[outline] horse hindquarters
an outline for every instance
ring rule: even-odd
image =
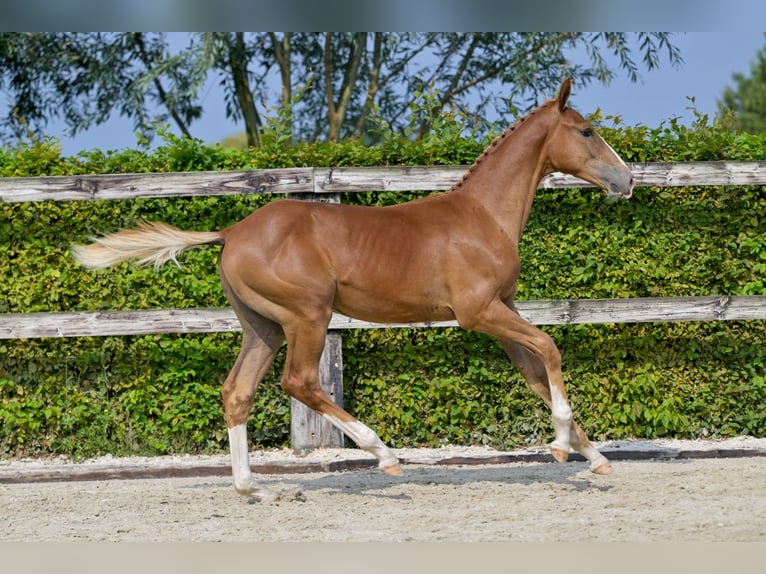
[[[315,247],[310,247],[307,253],[295,253],[306,243],[306,235],[287,236],[279,257],[273,257],[268,248],[261,249],[257,242],[258,232],[252,227],[232,241],[228,240],[219,265],[223,288],[242,324],[243,338],[241,354],[223,387],[224,405],[229,432],[235,488],[240,493],[267,500],[270,495],[253,485],[248,461],[246,419],[252,406],[255,389],[272,363],[275,354],[283,340],[287,339],[287,352],[281,384],[285,392],[322,416],[357,443],[361,448],[375,454],[385,472],[396,475],[402,474],[398,460],[373,431],[350,415],[327,396],[319,384],[319,363],[332,311],[334,282],[326,273],[327,267],[316,254]],[[234,247],[239,247],[236,254],[232,252]]]

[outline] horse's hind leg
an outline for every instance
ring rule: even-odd
[[[541,361],[520,345],[508,342],[500,342],[514,365],[523,375],[532,391],[543,399],[550,409],[552,405],[550,389],[545,369]],[[589,461],[591,471],[597,474],[611,474],[611,466],[607,459],[593,446],[585,433],[573,419],[570,428],[570,441],[573,449],[582,455]]]
[[[258,487],[253,480],[249,463],[247,421],[257,388],[272,364],[275,356],[284,339],[284,333],[279,325],[265,318],[246,307],[224,282],[224,289],[242,326],[242,344],[240,352],[222,387],[222,396],[230,446],[232,470],[235,490],[240,494],[262,500],[273,498],[272,494]]]
[[[247,419],[253,404],[254,395],[258,386],[273,362],[274,357],[283,339],[281,332],[273,332],[265,336],[256,334],[243,326],[242,348],[235,364],[229,373],[222,387],[222,395],[230,446],[232,470],[235,490],[240,494],[262,500],[269,499],[269,493],[257,487],[252,478],[249,462],[247,426]]]
[[[324,345],[326,330],[325,326],[317,327],[310,323],[303,322],[292,328],[285,328],[288,344],[284,371],[281,386],[289,395],[298,400],[325,418],[350,438],[361,448],[376,456],[379,462],[379,468],[388,474],[399,477],[402,473],[398,458],[393,453],[381,440],[374,431],[352,416],[329,398],[320,386],[318,372],[319,362]]]

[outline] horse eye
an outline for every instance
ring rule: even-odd
[[[593,130],[590,128],[586,128],[580,131],[581,135],[585,137],[591,137],[593,134]]]

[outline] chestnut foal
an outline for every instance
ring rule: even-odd
[[[223,385],[222,394],[230,442],[234,487],[239,493],[262,500],[272,496],[253,481],[249,464],[246,423],[256,390],[285,338],[287,352],[281,386],[286,392],[324,417],[377,459],[383,472],[401,476],[400,461],[371,429],[337,405],[319,388],[318,365],[332,311],[367,321],[397,323],[456,320],[460,326],[495,336],[530,386],[551,408],[555,439],[549,447],[556,460],[566,462],[571,447],[587,459],[593,473],[611,473],[609,461],[595,449],[573,418],[562,379],[560,354],[552,338],[520,317],[513,304],[520,267],[518,248],[541,177],[555,171],[574,175],[606,190],[609,195],[630,198],[634,183],[630,169],[582,116],[567,106],[572,79],[565,79],[557,97],[540,106],[498,136],[451,191],[399,205],[379,208],[283,200],[268,204],[226,230],[190,233],[158,222],[100,237],[88,246],[73,246],[74,255],[85,267],[103,268],[127,259],[160,266],[189,247],[216,244],[223,246],[219,262],[221,284],[242,326],[242,351]]]

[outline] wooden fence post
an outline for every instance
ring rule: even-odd
[[[344,444],[344,437],[343,433],[313,411],[295,399],[291,399],[291,445],[294,452],[300,454],[319,448],[342,448]],[[328,331],[323,352],[320,360],[319,373],[320,386],[336,404],[343,407],[342,348],[342,339],[339,331]],[[336,194],[290,193],[287,198],[330,203],[340,203],[340,195]]]

